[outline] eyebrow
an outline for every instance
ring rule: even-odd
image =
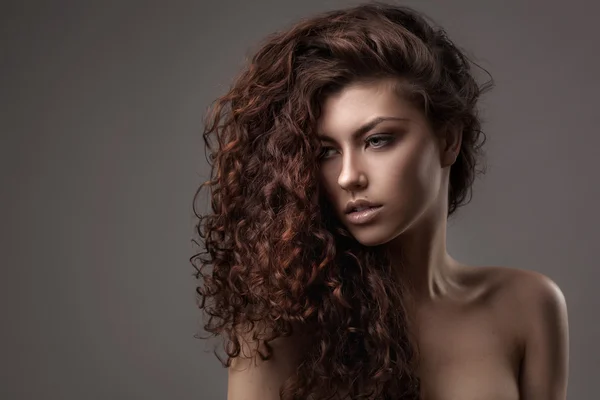
[[[402,120],[409,121],[409,118],[391,117],[377,117],[367,122],[354,131],[351,136],[352,141],[354,141],[359,137],[376,127],[376,126],[382,122],[390,120]],[[324,134],[318,134],[319,138],[324,141],[335,142],[335,139],[331,138],[331,137]]]

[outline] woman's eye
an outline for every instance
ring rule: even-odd
[[[389,143],[392,140],[391,137],[384,136],[380,135],[381,136],[372,136],[367,139],[366,142],[373,144],[373,146],[377,148],[382,147]]]
[[[364,143],[369,143],[372,147],[377,148],[384,147],[391,142],[392,142],[393,138],[391,135],[375,135],[366,139]],[[328,151],[335,150],[334,148],[330,147],[322,147],[319,155],[318,159],[326,158]]]
[[[334,149],[330,147],[322,147],[321,150],[320,155],[319,153],[318,159],[324,158],[327,152],[327,151],[332,150]]]

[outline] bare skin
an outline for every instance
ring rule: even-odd
[[[533,332],[526,329],[530,322],[543,317],[543,311],[534,305],[525,306],[527,291],[536,292],[540,301],[545,296],[552,295],[552,288],[548,280],[541,275],[509,268],[461,266],[460,279],[462,290],[455,298],[421,306],[416,314],[416,327],[421,359],[419,374],[422,380],[422,399],[488,399],[492,400],[529,399],[566,399],[566,356],[565,337],[556,343],[556,347],[548,346],[544,349],[547,358],[552,358],[552,366],[542,365],[540,359],[525,359],[527,344],[532,341],[546,341],[550,332],[565,331],[566,325],[558,325],[550,320],[543,321],[552,327],[552,331]],[[542,382],[544,386],[538,386],[532,382]],[[516,295],[523,296],[519,300]]]
[[[421,305],[416,316],[416,327],[421,363],[419,371],[422,385],[422,394],[424,399],[471,399],[510,400],[519,398],[518,384],[522,347],[517,334],[516,327],[506,304],[502,304],[506,297],[509,271],[492,268],[477,268],[462,266],[458,276],[463,290],[452,299],[446,299],[435,304]]]
[[[542,274],[508,267],[457,265],[455,269],[457,286],[447,298],[426,304],[416,303],[413,312],[421,363],[418,372],[421,382],[421,400],[517,400],[566,399],[568,367],[568,331],[564,298],[555,284]]]

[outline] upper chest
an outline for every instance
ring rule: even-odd
[[[502,307],[501,300],[488,297],[481,301],[475,301],[460,307],[442,307],[437,310],[420,313],[415,320],[417,329],[416,334],[420,363],[418,374],[421,380],[422,400],[451,400],[455,399],[468,400],[484,399],[489,400],[515,400],[519,398],[518,380],[521,350],[515,328],[515,319],[511,317],[511,310]]]

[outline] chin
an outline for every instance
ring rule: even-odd
[[[385,232],[370,232],[366,231],[354,232],[350,230],[351,233],[356,240],[361,244],[365,246],[370,247],[379,246],[388,243],[395,238],[391,235],[385,234]]]

